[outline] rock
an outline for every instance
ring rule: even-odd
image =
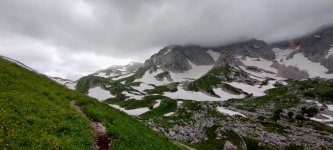
[[[230,142],[228,141],[226,141],[224,146],[224,150],[237,150],[237,147]]]

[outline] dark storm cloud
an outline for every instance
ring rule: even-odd
[[[171,44],[185,44],[218,45],[254,38],[265,40],[270,42],[283,39],[295,37],[305,34],[325,25],[333,23],[333,0],[226,0],[108,0],[33,0],[0,0],[0,53],[9,54],[14,57],[25,58],[27,63],[38,60],[44,63],[51,53],[59,57],[53,60],[57,63],[56,67],[63,63],[72,63],[80,66],[80,61],[73,62],[72,56],[79,54],[92,57],[93,64],[87,72],[102,66],[101,63],[93,60],[101,57],[110,57],[106,60],[113,60],[105,63],[119,62],[119,58],[128,59],[122,63],[132,60],[142,60],[152,53],[152,49]],[[27,41],[35,41],[32,43],[38,43],[33,50],[42,52],[33,56],[32,48],[28,48],[30,44],[24,44],[20,47],[19,43],[27,43]],[[28,56],[23,53],[30,53]],[[31,57],[38,57],[32,60]]]

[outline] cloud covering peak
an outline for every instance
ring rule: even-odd
[[[14,1],[2,1],[0,7],[0,53],[20,60],[44,73],[62,74],[63,77],[76,78],[97,69],[115,64],[124,64],[131,61],[141,61],[165,45],[178,44],[218,45],[255,38],[271,42],[300,36],[313,31],[322,26],[333,23],[333,0],[281,0],[277,1],[257,0],[181,0],[96,0],[92,1],[86,0],[56,0],[16,0]],[[74,76],[73,69],[76,72]]]

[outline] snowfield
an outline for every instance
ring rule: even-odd
[[[333,105],[326,105],[328,108],[328,110],[333,112]]]
[[[78,83],[74,82],[67,82],[69,83],[65,83],[65,86],[70,89],[72,90],[76,90],[76,84]]]
[[[170,83],[171,82],[165,79],[163,81],[159,81],[154,77],[158,74],[164,72],[163,70],[159,69],[156,70],[158,71],[150,73],[149,71],[146,71],[142,78],[137,79],[133,82],[141,82],[147,84],[153,84],[157,86],[158,86]]]
[[[218,52],[216,52],[212,50],[208,50],[207,53],[212,57],[214,61],[217,61],[220,55],[220,53]]]
[[[217,107],[217,111],[218,111],[224,114],[231,115],[229,116],[239,115],[243,117],[247,117],[245,115],[238,112],[227,109],[223,107]]]
[[[274,63],[273,62],[265,59],[261,58],[260,59],[256,58],[245,57],[245,59],[238,59],[246,66],[255,66],[264,70],[272,72],[277,73],[277,69],[276,69],[270,66]]]
[[[87,95],[91,97],[95,98],[100,101],[101,101],[105,100],[109,98],[113,98],[115,96],[111,95],[110,91],[108,91],[99,86],[95,86],[97,87],[90,88],[88,91],[88,94]]]
[[[122,94],[123,94],[128,97],[130,97],[126,99],[132,99],[139,100],[143,99],[145,95],[141,95],[140,93],[134,94],[130,93],[126,91],[123,91]]]
[[[189,70],[182,73],[176,73],[170,72],[171,78],[175,81],[173,82],[178,82],[185,81],[191,79],[197,79],[204,75],[205,74],[213,68],[213,65],[196,65],[192,63],[192,62],[188,60],[188,61],[191,66],[193,68]]]
[[[131,86],[132,88],[137,90],[141,92],[144,92],[145,89],[152,89],[156,88],[152,86],[145,83],[142,83],[138,86]]]
[[[111,105],[110,103],[109,107],[110,106],[126,113],[133,116],[137,116],[149,111],[150,111],[149,108],[146,107],[142,108],[133,109],[127,110],[117,105]]]
[[[329,71],[328,70],[327,68],[323,66],[318,62],[318,63],[310,61],[310,60],[303,55],[303,53],[298,53],[294,54],[292,58],[288,59],[287,60],[287,56],[291,54],[294,50],[289,49],[283,50],[278,48],[274,48],[273,50],[275,53],[276,57],[276,61],[280,64],[287,66],[293,66],[299,68],[299,70],[304,70],[308,72],[310,78],[318,77],[327,78],[333,78],[333,74],[326,74],[325,72]],[[326,56],[327,58],[331,55],[333,54],[333,48],[331,48]]]
[[[123,75],[117,77],[111,78],[114,80],[118,80],[132,76],[134,73],[131,73]]]
[[[221,98],[210,96],[205,94],[201,92],[189,91],[184,90],[182,87],[178,86],[177,89],[178,89],[177,92],[165,92],[164,95],[165,96],[169,97],[173,99],[185,99],[199,101],[222,101],[227,100],[233,98],[241,98],[244,96],[242,95],[235,95],[225,92],[220,89],[215,89],[213,90],[217,92],[216,94],[220,96]]]
[[[332,122],[333,120],[333,116],[325,114],[322,114],[320,115],[328,119],[324,119],[314,118],[315,117],[310,118],[311,120],[323,123],[330,122]]]
[[[330,58],[328,57],[333,56],[333,47],[331,47],[328,51],[328,53],[325,57],[325,59]]]
[[[269,81],[268,85],[260,87],[259,85],[254,85],[254,86],[239,82],[233,82],[229,83],[230,85],[243,90],[243,91],[248,93],[251,94],[252,92],[253,96],[262,96],[266,95],[264,91],[268,90],[269,89],[276,88],[273,86],[274,82],[275,81]]]

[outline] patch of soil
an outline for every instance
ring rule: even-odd
[[[112,139],[107,135],[106,129],[103,125],[102,123],[93,121],[86,116],[82,110],[76,103],[75,101],[71,101],[70,104],[70,106],[76,110],[79,113],[87,120],[88,120],[93,128],[93,132],[95,137],[95,145],[94,149],[97,150],[111,150]]]

